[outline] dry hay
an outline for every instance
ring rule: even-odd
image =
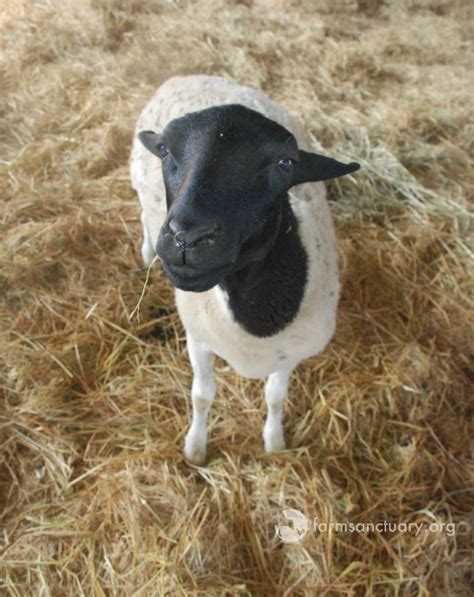
[[[0,479],[0,588],[7,595],[302,595],[469,595],[470,586],[469,513],[472,507],[472,463],[469,459],[469,394],[472,317],[468,239],[472,122],[472,9],[463,1],[412,0],[408,2],[260,0],[151,1],[135,0],[78,2],[54,0],[25,3],[9,1],[1,12],[3,30],[1,157],[2,244],[0,257],[2,381]],[[262,454],[262,384],[237,377],[222,361],[218,363],[219,392],[210,421],[210,458],[207,468],[190,467],[181,456],[183,437],[190,418],[189,393],[191,374],[171,289],[158,267],[153,270],[138,313],[131,318],[147,275],[139,260],[140,231],[137,202],[129,184],[127,163],[134,120],[156,86],[171,74],[193,72],[227,75],[266,92],[296,113],[326,152],[362,163],[362,172],[328,187],[340,241],[343,290],[336,336],[324,354],[301,365],[293,377],[285,418],[289,450],[273,457]],[[273,532],[283,508],[294,507],[320,522],[380,522],[455,523],[456,532],[308,532],[299,544],[281,544]]]

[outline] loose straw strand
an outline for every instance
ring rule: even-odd
[[[156,254],[152,261],[148,267],[145,281],[142,290],[141,294],[137,303],[135,307],[128,317],[129,322],[133,317],[137,312],[137,320],[140,321],[139,316],[139,309],[145,293],[148,283],[151,269],[155,262],[160,258]]]

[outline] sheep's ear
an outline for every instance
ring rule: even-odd
[[[359,169],[360,165],[354,162],[347,164],[342,163],[332,158],[317,154],[315,154],[300,150],[299,153],[299,161],[296,165],[293,180],[293,185],[303,184],[302,183],[328,180],[351,173]]]
[[[145,130],[147,131],[142,131],[138,133],[138,138],[147,149],[151,152],[159,157],[158,148],[160,144],[160,137],[156,132]]]

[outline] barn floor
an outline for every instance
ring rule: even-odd
[[[291,0],[82,0],[42,0],[27,2],[7,0],[0,11],[2,33],[0,155],[1,218],[0,279],[0,395],[0,593],[13,596],[296,595],[471,595],[470,513],[473,507],[473,465],[468,446],[472,435],[472,261],[468,238],[468,196],[472,195],[473,83],[472,68],[473,6],[463,1]],[[158,267],[147,274],[139,258],[141,235],[138,204],[130,185],[127,163],[134,121],[158,84],[171,75],[197,73],[225,75],[262,90],[288,107],[313,135],[315,147],[342,160],[361,162],[361,172],[328,185],[339,241],[343,289],[336,335],[323,354],[300,365],[293,377],[284,421],[289,449],[272,457],[262,452],[263,384],[237,377],[221,360],[217,365],[218,393],[210,421],[209,465],[199,469],[184,462],[181,450],[190,415],[191,372],[171,289]],[[286,508],[296,508],[316,523],[298,544],[281,543],[274,530]],[[384,521],[399,525],[396,530],[376,531],[369,526]],[[334,523],[366,524],[353,532]],[[422,531],[405,530],[401,524],[418,523]]]

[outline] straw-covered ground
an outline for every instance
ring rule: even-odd
[[[1,157],[1,287],[0,593],[14,596],[113,595],[469,595],[472,581],[469,521],[473,480],[469,449],[472,313],[468,231],[472,127],[472,4],[464,1],[276,0],[94,0],[90,2],[43,0],[29,3],[7,2],[0,13],[3,30]],[[127,164],[135,118],[158,84],[170,75],[196,72],[225,75],[260,89],[287,106],[313,135],[315,148],[362,165],[360,173],[328,185],[339,241],[343,289],[336,335],[323,354],[302,364],[293,375],[285,421],[289,450],[273,456],[263,454],[261,432],[265,415],[261,383],[239,378],[221,360],[217,365],[219,388],[210,423],[210,455],[206,468],[190,467],[180,453],[190,416],[191,372],[171,288],[158,268],[152,270],[138,313],[131,317],[147,278],[138,253],[141,240],[138,204],[130,185]],[[273,530],[285,508],[296,508],[317,523],[418,523],[422,530],[327,527],[310,528],[301,543],[282,544]]]

